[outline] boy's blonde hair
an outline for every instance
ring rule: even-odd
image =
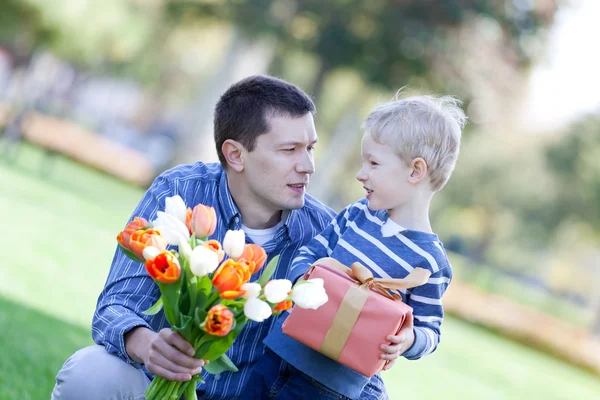
[[[400,91],[393,101],[376,106],[369,114],[361,127],[372,136],[375,141],[390,145],[403,161],[409,165],[415,158],[420,157],[427,163],[431,186],[433,191],[438,191],[444,187],[453,172],[458,157],[460,144],[461,132],[466,122],[467,118],[460,106],[462,102],[451,96],[438,97],[427,95],[410,97],[402,100],[398,99]]]

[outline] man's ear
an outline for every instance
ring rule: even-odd
[[[423,158],[417,157],[411,162],[410,167],[412,171],[409,177],[409,183],[416,184],[422,181],[427,176],[428,168],[427,164]]]
[[[227,139],[223,144],[221,149],[228,166],[237,172],[242,172],[244,168],[244,148],[242,144],[232,139]]]

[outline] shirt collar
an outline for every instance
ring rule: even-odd
[[[241,216],[238,209],[233,200],[230,193],[228,186],[227,176],[225,171],[226,170],[222,169],[221,174],[219,185],[219,197],[222,214],[222,218],[227,222],[227,229],[232,230],[236,230],[241,229]]]

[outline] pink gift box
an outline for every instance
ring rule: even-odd
[[[352,369],[366,376],[372,376],[381,371],[387,361],[380,358],[381,352],[380,345],[388,342],[385,338],[390,335],[396,335],[412,312],[412,308],[398,299],[386,297],[366,284],[351,278],[349,269],[333,259],[323,259],[314,264],[305,275],[305,279],[321,278],[324,282],[324,287],[329,299],[325,304],[316,310],[294,307],[283,325],[283,332],[287,335]],[[336,269],[334,263],[339,264]]]

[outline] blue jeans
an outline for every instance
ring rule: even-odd
[[[262,400],[266,399],[289,400],[307,399],[314,400],[350,400],[350,399],[333,391],[295,368],[282,359],[268,348],[266,348],[265,352],[255,367],[248,381],[247,387],[239,400]]]

